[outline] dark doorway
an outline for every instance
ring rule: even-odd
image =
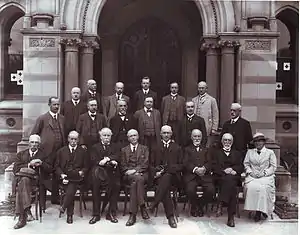
[[[176,34],[172,28],[167,24],[161,20],[154,18],[147,18],[136,23],[129,27],[123,36],[120,42],[119,59],[119,80],[125,83],[126,93],[131,97],[133,97],[134,92],[140,88],[141,77],[147,76],[151,77],[152,89],[158,93],[158,98],[160,98],[168,93],[169,93],[169,84],[174,81],[175,81],[181,84],[181,79],[182,73],[181,66],[182,55],[180,43]]]

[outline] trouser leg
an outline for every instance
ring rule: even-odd
[[[67,215],[73,215],[74,213],[74,202],[75,196],[77,189],[77,184],[75,183],[69,183],[66,187],[66,192],[63,203],[63,208],[67,208]]]
[[[22,177],[18,183],[17,185],[16,196],[16,202],[15,213],[18,214],[24,214],[25,209],[31,206],[31,193],[32,189],[31,184],[31,179],[27,177]]]
[[[172,175],[168,173],[164,173],[158,181],[156,192],[155,191],[154,205],[158,204],[159,202],[163,200],[166,194],[168,193],[171,186],[172,179]]]

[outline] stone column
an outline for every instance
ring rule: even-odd
[[[79,85],[79,66],[78,57],[79,47],[81,42],[80,39],[76,38],[68,39],[70,38],[65,38],[61,40],[61,43],[65,45],[65,70],[64,91],[64,101],[65,101],[71,98],[71,93],[70,93],[72,88]]]
[[[220,69],[218,60],[219,52],[218,54],[219,45],[215,42],[213,42],[206,40],[205,41],[201,46],[201,50],[205,50],[206,52],[206,81],[208,88],[208,94],[209,94],[214,97],[218,102],[219,100],[219,69]]]
[[[220,40],[219,44],[221,48],[221,68],[220,91],[220,105],[219,103],[220,109],[220,123],[222,126],[224,122],[229,119],[229,118],[231,103],[234,102],[235,84],[235,51],[235,47],[239,45],[239,43],[235,41],[227,40]]]
[[[99,48],[99,44],[95,41],[84,41],[81,45],[82,47],[80,55],[80,76],[79,87],[80,87],[82,91],[87,88],[86,87],[87,81],[94,78],[93,68],[94,60],[94,49],[98,49]]]

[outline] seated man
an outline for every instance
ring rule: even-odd
[[[122,149],[121,162],[121,171],[124,176],[125,183],[129,183],[130,187],[130,216],[125,226],[133,226],[136,222],[136,215],[138,210],[138,206],[140,207],[141,213],[143,219],[150,219],[146,209],[145,204],[144,195],[145,197],[145,182],[147,182],[148,176],[148,169],[149,165],[148,161],[149,157],[149,151],[147,146],[142,145],[138,143],[139,136],[137,131],[133,129],[130,129],[127,134],[130,144]]]
[[[243,156],[242,152],[232,149],[233,140],[233,136],[229,133],[225,133],[222,137],[221,141],[223,148],[218,150],[214,153],[215,165],[213,170],[217,181],[220,187],[220,191],[218,197],[219,202],[216,217],[220,216],[222,207],[224,204],[228,206],[228,220],[227,225],[231,227],[235,226],[234,220],[234,216],[236,209],[237,198],[236,196],[237,192],[236,188],[240,180],[240,175],[243,170],[243,163],[242,165]]]
[[[120,173],[118,165],[120,151],[117,144],[111,143],[112,131],[108,128],[104,128],[99,131],[100,138],[100,142],[94,145],[91,150],[91,166],[92,168],[91,173],[92,177],[93,209],[93,216],[89,223],[93,224],[100,220],[100,197],[101,199],[100,191],[101,187],[107,187],[107,195],[106,195],[109,200],[109,209],[106,215],[106,219],[111,221],[113,223],[117,223],[118,221],[116,217],[117,203],[119,195],[120,187]]]
[[[87,151],[82,147],[78,146],[79,138],[79,133],[75,131],[71,131],[68,136],[68,145],[63,147],[58,150],[56,158],[55,167],[57,176],[61,179],[63,184],[65,188],[65,195],[62,206],[60,208],[60,214],[63,214],[67,208],[67,223],[69,224],[73,223],[74,204],[74,200],[76,192],[78,188],[78,184],[83,182],[83,179],[87,172],[89,164],[88,159]]]
[[[204,216],[203,208],[205,205],[213,200],[213,196],[215,193],[212,176],[211,177],[212,162],[208,154],[208,150],[201,147],[202,134],[200,130],[194,129],[191,134],[191,137],[193,144],[185,148],[184,159],[184,175],[183,180],[186,187],[186,192],[189,199],[191,203],[191,215],[195,217],[199,216],[200,217]],[[196,192],[196,187],[199,185],[203,187],[203,196],[199,199]]]
[[[173,141],[175,140],[171,140],[172,134],[172,127],[166,125],[161,128],[161,134],[162,140],[153,153],[154,155],[152,159],[154,160],[155,175],[154,177],[157,187],[154,200],[150,207],[150,210],[153,211],[156,206],[158,206],[159,202],[163,202],[167,219],[169,224],[171,228],[176,228],[177,226],[175,219],[174,221],[173,205],[171,200],[170,191],[170,187],[173,185],[180,187],[181,176],[180,173],[182,169],[182,152],[180,146]]]
[[[45,155],[43,153],[40,149],[41,138],[35,134],[29,137],[29,149],[17,153],[16,160],[13,168],[13,172],[16,176],[17,185],[16,194],[16,205],[15,212],[19,217],[18,223],[13,228],[17,229],[21,228],[25,226],[27,221],[33,220],[33,217],[31,213],[31,199],[32,187],[36,185],[36,177],[39,172],[40,187],[42,187],[45,177],[52,172],[52,160]],[[41,193],[40,198],[44,206],[45,203],[45,195]],[[41,192],[45,190],[40,190]]]

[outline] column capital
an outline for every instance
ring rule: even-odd
[[[224,49],[222,48],[228,48],[228,49],[232,48],[233,49],[237,48],[241,45],[239,41],[233,40],[220,40],[219,39],[218,44],[220,47],[220,48]]]
[[[80,45],[80,47],[84,48],[99,49],[99,43],[95,41],[91,40],[92,41],[83,41]]]
[[[77,38],[64,38],[60,40],[60,44],[65,45],[66,47],[66,51],[78,51],[78,49],[82,42],[81,39]]]
[[[204,51],[215,50],[219,48],[220,48],[220,46],[217,42],[205,41],[201,44],[200,50]]]

